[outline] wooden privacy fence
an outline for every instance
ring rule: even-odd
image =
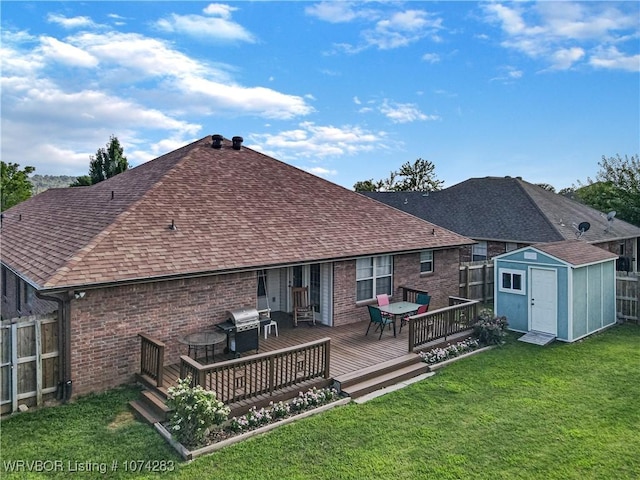
[[[618,319],[626,321],[632,321],[640,325],[640,313],[639,309],[640,301],[640,278],[637,273],[624,274],[623,272],[617,272],[616,279],[616,310]]]
[[[319,378],[329,379],[330,349],[330,338],[324,338],[319,340],[288,348],[208,365],[203,365],[187,356],[181,356],[180,378],[185,378],[190,375],[192,379],[192,384],[200,384],[204,389],[216,392],[217,399],[227,404],[266,395],[270,396],[279,390]]]
[[[478,300],[470,300],[457,297],[450,297],[450,306],[425,313],[408,317],[409,322],[408,349],[410,353],[415,349],[437,339],[441,339],[446,340],[449,335],[462,332],[471,328],[477,317],[478,313],[478,307],[480,303]]]
[[[467,299],[478,300],[487,303],[493,301],[494,293],[494,265],[492,261],[487,262],[464,262],[460,264],[459,285],[459,296]]]
[[[0,412],[5,413],[17,411],[20,404],[24,404],[28,406],[42,405],[45,400],[56,392],[59,380],[58,367],[58,320],[57,311],[52,314],[20,317],[9,320],[3,320],[0,325]]]

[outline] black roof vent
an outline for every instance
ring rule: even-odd
[[[234,136],[232,139],[232,145],[233,149],[238,150],[240,150],[242,142],[243,142],[243,138],[239,136]]]
[[[219,149],[223,146],[222,145],[223,136],[218,134],[214,134],[213,136],[212,134],[212,148]]]

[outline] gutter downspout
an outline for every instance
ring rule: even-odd
[[[58,303],[58,330],[59,334],[58,347],[60,354],[59,366],[60,376],[60,380],[57,387],[56,398],[66,403],[72,397],[71,360],[71,327],[70,323],[71,311],[71,298],[73,298],[73,291],[70,291],[57,294],[42,294],[36,290],[36,296],[41,299]]]

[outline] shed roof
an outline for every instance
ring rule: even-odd
[[[618,255],[580,240],[575,239],[566,241],[552,242],[532,245],[532,247],[540,251],[574,266],[581,266],[613,260],[618,258]]]
[[[48,190],[4,212],[1,233],[3,263],[38,288],[54,290],[65,288],[155,278],[214,273],[361,256],[451,247],[474,243],[466,237],[399,211],[246,147],[235,150],[226,138],[221,149],[211,148],[211,137],[207,136],[195,142],[92,186]]]

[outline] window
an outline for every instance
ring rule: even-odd
[[[427,250],[420,253],[420,273],[428,273],[433,272],[433,250]]]
[[[500,291],[510,293],[514,293],[524,295],[525,293],[525,279],[524,272],[520,270],[499,269],[500,279]]]
[[[487,260],[487,241],[481,241],[476,244],[472,245],[472,261],[480,261]]]
[[[25,304],[30,305],[32,305],[33,301],[33,298],[35,290],[33,286],[31,284],[25,283]]]
[[[514,242],[506,242],[505,247],[505,252],[508,252],[516,250],[518,248],[518,244]]]
[[[361,258],[356,260],[356,300],[360,301],[374,299],[376,295],[385,293],[391,296],[392,284],[392,260],[391,256],[381,256],[379,257],[373,257]]]

